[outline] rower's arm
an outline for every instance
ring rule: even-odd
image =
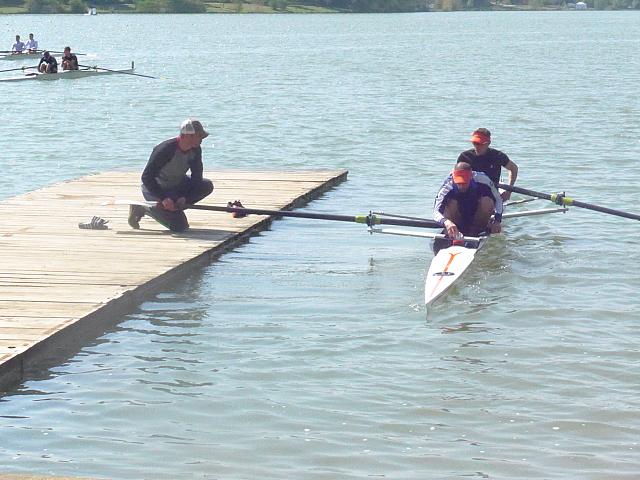
[[[143,172],[141,179],[148,191],[158,198],[164,199],[165,194],[164,190],[157,181],[157,177],[162,169],[171,159],[177,147],[177,140],[173,139],[172,140],[163,142],[155,147]]]
[[[437,194],[434,202],[433,213],[433,219],[441,225],[445,227],[445,221],[447,220],[444,215],[445,204],[448,194],[452,191],[453,185],[451,178],[448,178],[445,183],[440,189]]]
[[[191,179],[196,182],[201,182],[203,178],[203,171],[202,152],[201,147],[196,147],[195,152],[195,157],[190,164],[191,175]]]
[[[515,183],[517,178],[518,172],[518,166],[513,161],[509,160],[504,166],[508,171],[508,179],[506,183],[512,187]],[[511,196],[511,192],[506,190],[501,193],[502,200],[505,201],[509,200]]]
[[[513,161],[509,160],[505,166],[505,168],[509,171],[507,184],[508,183],[512,187],[515,183],[517,178],[518,172],[518,166]]]

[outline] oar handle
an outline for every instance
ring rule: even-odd
[[[510,185],[500,183],[498,186],[505,190],[513,192],[536,197],[546,199],[562,206],[573,206],[599,212],[640,221],[640,215],[632,213],[592,204],[575,200],[570,197],[568,197],[563,193],[548,194]]]

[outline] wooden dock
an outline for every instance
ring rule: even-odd
[[[269,225],[271,217],[255,216],[235,219],[228,213],[191,210],[187,212],[191,228],[186,232],[175,235],[148,217],[142,218],[140,230],[133,230],[127,225],[128,205],[104,205],[116,199],[143,200],[140,191],[140,172],[107,172],[58,184],[0,202],[0,390],[27,378],[29,368],[47,368],[60,350],[68,351],[69,345],[85,335],[94,335],[169,282],[207,264],[214,258]],[[226,170],[205,172],[205,176],[213,180],[216,189],[202,204],[221,205],[239,198],[247,208],[288,209],[302,205],[346,179],[348,171],[257,172]],[[109,230],[84,230],[77,223],[89,221],[95,215],[109,220]]]

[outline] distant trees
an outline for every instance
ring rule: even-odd
[[[69,5],[68,7],[69,13],[78,14],[84,13],[87,11],[88,7],[87,5],[84,1],[80,0],[71,0],[69,1]]]
[[[79,3],[74,1],[72,5],[68,4],[61,0],[26,0],[25,6],[28,13],[41,14],[66,13],[84,13],[86,10],[86,6],[79,0]]]
[[[202,13],[206,12],[206,7],[201,0],[135,0],[135,11],[142,13]]]
[[[298,4],[313,5],[353,12],[368,13],[397,12],[422,11],[426,9],[426,0],[322,0],[306,1],[302,0],[294,3]]]
[[[372,13],[377,12],[398,12],[421,11],[426,10],[426,0],[248,0],[244,3],[255,3],[267,5],[276,10],[282,11],[287,9],[288,6],[312,6],[323,7],[348,12]],[[225,3],[237,3],[239,0],[219,0]]]
[[[25,5],[28,12],[31,13],[60,13],[64,12],[64,7],[59,1],[55,0],[27,0]]]
[[[578,0],[217,0],[235,6],[234,12],[243,12],[243,6],[254,4],[267,6],[278,12],[290,11],[292,6],[305,6],[322,7],[345,12],[370,13],[426,11],[430,4],[434,10],[489,10],[499,8],[503,5],[516,5],[521,8],[537,9],[550,8],[565,8]],[[207,11],[205,1],[211,0],[0,0],[0,6],[24,6],[29,13],[85,13],[89,4],[104,9],[131,11],[143,13],[203,13]],[[590,9],[605,10],[640,9],[640,0],[584,0]]]
[[[269,6],[275,10],[278,11],[284,11],[288,6],[290,2],[287,0],[269,0]]]

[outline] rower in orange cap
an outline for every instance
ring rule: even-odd
[[[491,141],[491,132],[485,128],[478,128],[472,134],[470,140],[474,147],[459,154],[458,162],[465,162],[471,165],[472,170],[485,173],[493,182],[497,186],[500,181],[501,171],[503,167],[508,171],[508,180],[504,182],[514,186],[518,172],[518,167],[506,154],[499,150],[490,147]],[[508,190],[501,193],[503,201],[509,200],[511,194]]]
[[[459,161],[452,172],[447,178],[437,194],[434,205],[433,218],[444,227],[449,238],[454,241],[460,234],[467,236],[477,236],[485,233],[499,233],[501,229],[501,221],[503,209],[502,199],[495,185],[487,175],[481,172],[473,171],[469,163]]]

